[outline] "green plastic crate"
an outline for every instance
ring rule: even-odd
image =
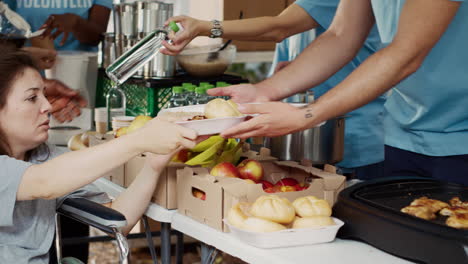
[[[126,111],[126,115],[132,116],[145,115],[156,116],[159,111],[169,102],[171,95],[171,87],[154,89],[146,87],[144,81],[140,81],[130,80],[119,87],[125,92],[127,102]],[[96,107],[106,107],[106,101],[105,96],[113,84],[111,80],[106,77],[104,73],[100,72],[97,83],[96,94]]]

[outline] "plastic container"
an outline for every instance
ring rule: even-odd
[[[183,93],[184,92],[184,88],[180,86],[174,86],[172,89],[172,96],[169,103],[169,108],[178,107],[187,105],[187,102],[185,97]]]
[[[207,103],[208,101],[208,99],[206,95],[205,90],[204,88],[200,86],[195,88],[195,97],[193,101],[193,104],[198,105],[202,105]]]
[[[183,126],[197,131],[198,135],[207,135],[218,134],[229,128],[234,126],[244,121],[247,116],[242,116],[238,117],[233,117],[219,118],[199,120],[187,121],[180,121],[174,122]],[[171,108],[161,110],[158,115],[164,115],[168,112],[181,112],[188,113],[192,112],[196,115],[204,112],[205,105],[193,105],[181,107]]]
[[[255,232],[239,229],[229,224],[226,219],[223,220],[230,230],[233,235],[243,242],[258,248],[278,248],[300,246],[330,242],[334,240],[338,231],[344,224],[340,219],[333,218],[335,225],[318,228],[314,229],[310,228],[296,229],[288,229],[280,231],[264,233],[260,232]]]

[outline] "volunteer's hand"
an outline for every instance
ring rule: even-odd
[[[55,40],[57,37],[63,33],[63,36],[60,45],[64,45],[68,38],[69,34],[75,30],[78,23],[81,18],[77,14],[66,13],[64,14],[54,14],[50,15],[46,21],[40,28],[46,28],[45,32],[42,35],[42,37],[51,36],[51,38]]]
[[[36,47],[23,47],[22,49],[30,54],[36,62],[40,69],[48,69],[52,68],[55,62],[56,57],[57,53],[55,50],[47,49]]]
[[[275,68],[274,73],[276,73],[284,68],[292,62],[290,61],[280,61],[282,62],[278,62],[276,67]]]
[[[304,110],[297,108],[286,103],[276,102],[268,102],[270,103],[254,104],[243,104],[239,105],[239,111],[245,114],[260,114],[250,119],[222,132],[221,136],[226,137],[239,138],[243,139],[256,136],[265,136],[269,137],[280,136],[305,129],[305,121]]]
[[[146,160],[151,167],[155,172],[162,172],[166,166],[171,160],[174,155],[180,150],[184,148],[180,147],[178,149],[168,154],[163,155],[157,154],[155,154],[148,152],[145,153],[146,157]]]
[[[46,89],[45,90],[45,94],[49,102],[52,106],[51,114],[60,122],[70,121],[77,116],[81,114],[80,108],[85,107],[87,104],[86,100],[80,96],[78,92],[70,88],[61,82],[57,80],[53,80],[45,79],[44,81]]]
[[[180,147],[187,148],[193,148],[196,144],[197,135],[196,131],[181,126],[170,122],[168,122],[156,117],[146,123],[143,127],[128,135],[133,137],[132,141],[140,152],[150,152],[156,154],[169,154],[175,151]]]
[[[270,100],[265,96],[261,95],[255,85],[251,84],[240,84],[238,85],[234,85],[226,87],[209,89],[207,92],[209,95],[216,96],[230,96],[233,101],[237,103],[260,102],[266,102]]]
[[[173,21],[182,25],[183,29],[175,35],[172,31],[169,35],[169,38],[173,41],[172,45],[165,41],[162,43],[165,48],[161,49],[161,53],[168,55],[176,55],[180,53],[188,43],[189,43],[196,37],[200,34],[202,23],[206,23],[206,22],[199,20],[186,16],[176,16],[169,18],[165,23],[166,27],[169,23],[169,22]]]

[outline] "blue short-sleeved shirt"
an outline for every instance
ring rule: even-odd
[[[444,34],[425,59],[421,67],[413,74],[398,84],[394,89],[385,106],[388,113],[385,118],[386,144],[401,149],[432,156],[444,156],[468,154],[468,2],[463,2],[453,20]],[[391,43],[397,31],[398,19],[405,0],[371,0],[379,32],[384,44]]]
[[[345,136],[344,159],[338,165],[345,168],[353,168],[367,165],[383,161],[384,156],[383,107],[386,98],[382,96],[362,107],[347,114],[345,129]],[[373,28],[363,47],[352,61],[346,65],[338,72],[323,83],[313,88],[315,98],[319,97],[334,87],[342,81],[369,56],[381,48],[381,42],[376,28]],[[317,36],[328,30],[334,17],[339,1],[340,0],[299,0],[294,3],[304,8],[319,25],[316,29]],[[284,59],[281,55],[278,57],[279,61],[285,61],[290,59],[286,53]],[[305,48],[307,43],[301,42]]]
[[[55,14],[73,13],[85,19],[88,19],[89,11],[93,5],[100,5],[112,9],[112,0],[5,0],[3,1],[9,5],[9,7],[23,17],[31,26],[33,32],[39,29],[44,23],[50,15]],[[97,51],[97,46],[82,44],[71,34],[69,35],[65,44],[61,47],[59,44],[63,36],[63,34],[55,40],[55,45],[56,49],[61,50]]]

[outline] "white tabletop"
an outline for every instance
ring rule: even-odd
[[[150,204],[145,214],[146,215],[156,221],[166,223],[170,223],[173,215],[177,210],[169,210],[162,207],[154,203],[150,203]],[[100,178],[93,183],[102,191],[105,192],[110,196],[116,198],[122,191],[126,189],[104,178]]]
[[[346,240],[336,239],[334,242],[299,247],[295,247],[271,249],[262,249],[251,246],[240,241],[235,237],[228,233],[221,232],[178,213],[174,213],[172,221],[172,228],[214,247],[222,251],[239,258],[249,263],[268,264],[272,264],[276,263],[280,264],[291,263],[297,264],[301,263],[340,264],[344,263],[371,264],[377,263],[382,264],[388,263],[395,264],[409,262],[386,253],[364,243],[350,240]]]

